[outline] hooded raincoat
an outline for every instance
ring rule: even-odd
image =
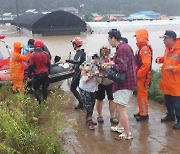
[[[24,76],[24,61],[27,61],[29,58],[31,53],[30,52],[25,56],[21,55],[21,49],[23,48],[23,44],[19,42],[15,42],[14,45],[14,50],[11,55],[10,62],[10,78],[13,84],[13,91],[17,91],[24,92],[24,82],[23,84]]]
[[[148,91],[147,93],[148,86],[150,82],[151,76],[152,55],[152,49],[150,45],[147,43],[149,42],[148,37],[148,31],[145,29],[140,29],[135,32],[137,41],[137,45],[138,49],[136,53],[136,64],[137,82],[137,92],[138,100],[139,112],[140,116],[147,116],[148,114]]]

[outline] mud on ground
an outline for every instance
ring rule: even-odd
[[[87,129],[85,122],[85,110],[77,110],[79,111],[74,110],[74,106],[77,102],[70,92],[66,89],[68,94],[71,98],[71,101],[67,105],[63,107],[63,110],[66,114],[65,121],[72,124],[67,127],[62,135],[65,142],[65,147],[69,154],[121,154],[135,154],[139,153],[154,154],[158,153],[169,154],[178,154],[180,150],[180,130],[173,130],[172,127],[174,124],[174,122],[165,123],[161,123],[160,120],[166,113],[166,110],[164,104],[159,104],[150,100],[149,105],[149,120],[147,121],[137,122],[132,115],[138,111],[138,109],[135,95],[129,104],[128,111],[130,126],[134,139],[130,141],[128,140],[115,140],[115,137],[119,134],[110,131],[111,124],[109,120],[109,114],[108,103],[105,99],[103,110],[103,116],[105,121],[104,124],[97,124],[95,131],[91,131]],[[95,121],[97,117],[96,109],[94,109],[94,113],[93,117]]]

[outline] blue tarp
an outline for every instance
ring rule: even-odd
[[[10,22],[9,23],[14,19],[11,17],[2,17],[4,18],[0,18],[0,23],[4,22],[6,23]]]
[[[156,12],[152,11],[140,11],[129,15],[128,18],[130,20],[145,20],[157,18],[160,14]]]

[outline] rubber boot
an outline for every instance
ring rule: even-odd
[[[162,117],[161,122],[166,122],[175,121],[175,116],[172,116],[168,114],[163,118]]]
[[[180,116],[175,117],[177,118],[177,122],[173,127],[173,129],[177,129],[180,130]]]

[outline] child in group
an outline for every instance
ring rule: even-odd
[[[100,50],[100,75],[102,78],[100,84],[98,85],[98,89],[96,97],[97,101],[96,102],[96,107],[98,115],[97,119],[98,123],[104,123],[104,120],[102,112],[104,100],[106,95],[109,103],[110,121],[113,124],[117,124],[118,122],[118,120],[115,114],[116,106],[116,105],[113,100],[113,90],[112,92],[113,81],[108,79],[109,78],[105,78],[105,74],[107,73],[108,68],[110,68],[109,64],[113,62],[113,55],[111,55],[111,51],[109,47],[103,46]]]
[[[86,123],[88,127],[88,129],[92,130],[96,129],[94,127],[95,123],[93,122],[92,117],[93,112],[96,98],[96,91],[98,90],[98,86],[97,77],[99,73],[98,66],[99,56],[96,54],[95,53],[92,57],[92,62],[88,64],[85,62],[80,66],[81,72],[81,77],[79,86],[81,98],[82,98],[84,104],[83,104],[86,111]]]

